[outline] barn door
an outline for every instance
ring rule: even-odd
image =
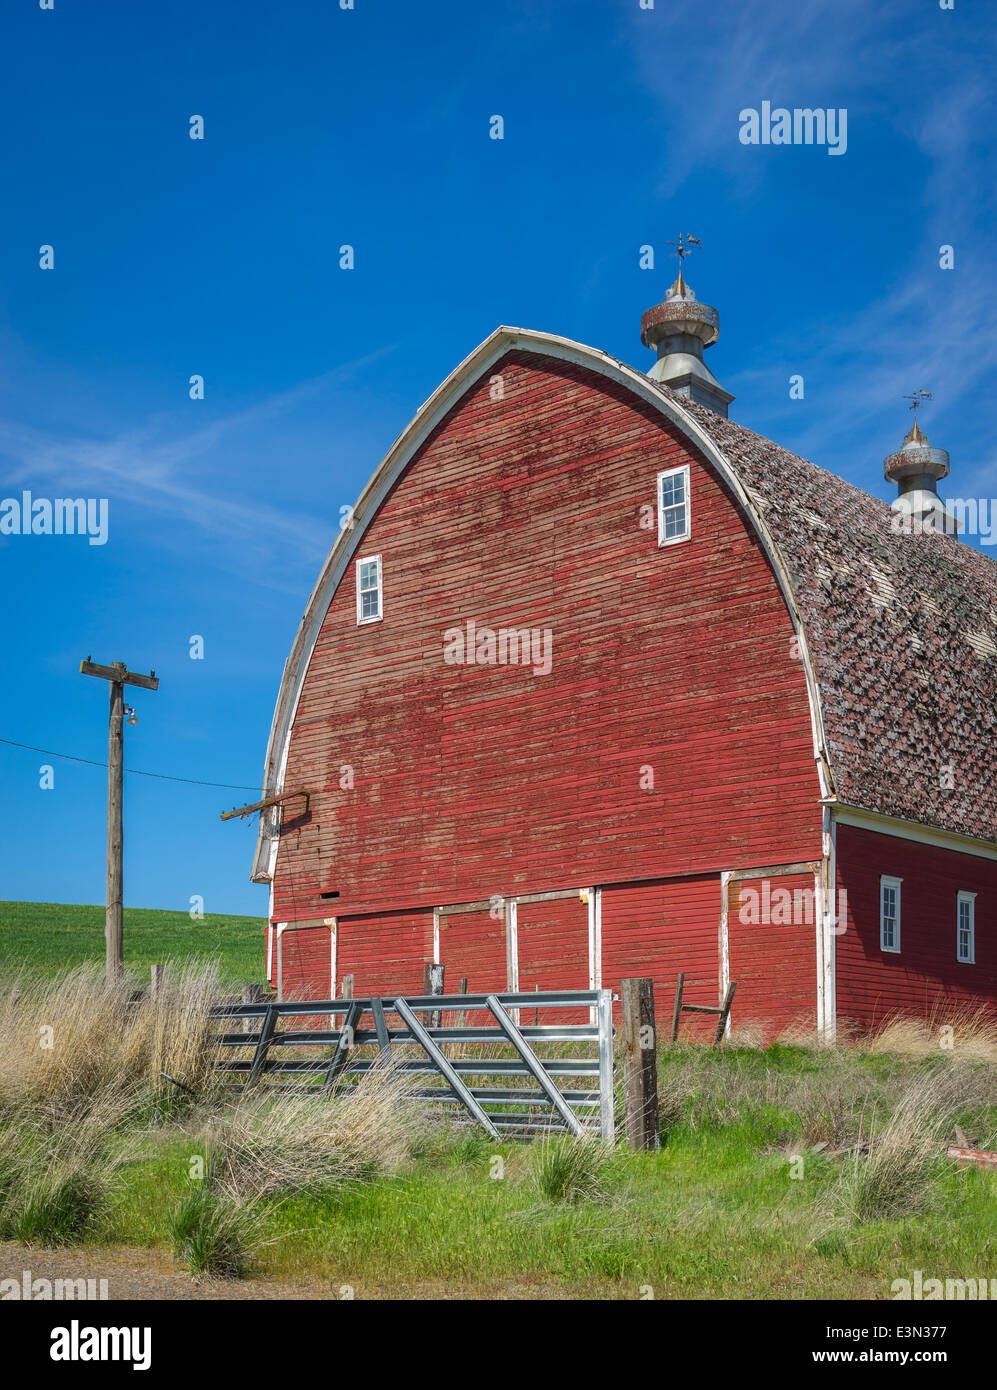
[[[418,994],[422,992],[424,964],[432,959],[433,939],[432,912],[420,911],[367,916],[342,916],[338,922],[337,973],[336,990],[341,989],[344,977],[353,976],[353,993],[355,997],[396,994]]]
[[[446,967],[445,989],[448,994],[456,993],[462,978],[468,979],[468,993],[506,993],[508,986],[505,914],[500,906],[495,917],[489,910],[439,912],[439,959]],[[475,1016],[468,1019],[469,1024],[492,1022],[490,1016]]]
[[[520,992],[578,989],[583,990],[590,988],[589,909],[576,892],[569,896],[538,902],[520,901],[517,905],[518,978]],[[588,1022],[588,1011],[583,1009],[575,1016],[574,1011],[559,1012],[560,1021],[575,1023]],[[528,1014],[524,1011],[521,1018],[526,1022]]]
[[[735,1006],[739,1018],[762,1028],[767,1043],[783,1032],[801,1030],[808,1034],[815,1030],[817,985],[815,940],[818,927],[814,875],[810,873],[735,880],[730,883],[727,922],[730,978],[738,983]]]

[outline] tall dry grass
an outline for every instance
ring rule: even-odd
[[[921,1076],[928,1075],[947,1123],[958,1110],[986,1112],[997,1099],[997,1038],[988,1022],[976,1015],[950,1021],[951,1034],[940,1031],[947,1025],[893,1019],[874,1035],[847,1037],[843,1042],[800,1049],[795,1066],[787,1067],[785,1055],[767,1065],[764,1051],[752,1055],[688,1044],[663,1048],[659,1070],[659,1104],[665,1129],[684,1121],[692,1129],[717,1129],[743,1121],[778,1127],[780,1114],[785,1116],[786,1139],[801,1139],[807,1147],[820,1143],[836,1148],[853,1144],[886,1125],[912,1086],[919,1087]],[[875,1067],[867,1064],[870,1053],[880,1059]],[[959,1101],[954,1110],[947,1099],[955,1094]]]
[[[363,1072],[355,1084],[341,1085],[330,1098],[319,1095],[269,1095],[261,1090],[210,1116],[203,1130],[211,1184],[231,1199],[245,1202],[280,1198],[305,1192],[329,1192],[345,1184],[397,1171],[421,1145],[429,1120],[423,1108],[411,1103],[409,1096],[419,1078],[385,1067]]]
[[[102,969],[81,965],[57,980],[23,979],[0,995],[0,1114],[20,1114],[53,1131],[78,1123],[97,1110],[109,1119],[116,1107],[122,1118],[152,1092],[161,1092],[168,1084],[160,1078],[164,1071],[194,1092],[205,1092],[210,1082],[214,1057],[207,1041],[209,1030],[208,1007],[219,995],[216,969],[202,963],[175,961],[167,965],[165,986],[155,998],[147,996],[134,1001],[131,983],[106,979]]]
[[[420,1144],[428,1121],[409,1096],[420,1078],[381,1067],[339,1086],[331,1097],[255,1091],[226,1104],[217,1083],[208,1007],[220,997],[215,968],[178,960],[167,964],[164,984],[155,997],[136,994],[131,981],[108,981],[99,967],[78,967],[57,980],[23,978],[0,996],[0,1237],[57,1244],[78,1241],[93,1229],[110,1202],[123,1167],[148,1152],[150,1121],[167,1119],[202,1137],[208,1156],[208,1179],[187,1193],[170,1219],[170,1236],[179,1255],[194,1272],[242,1272],[260,1242],[266,1207],[295,1194],[327,1192],[401,1167]]]
[[[909,1081],[883,1126],[858,1143],[838,1186],[844,1203],[858,1221],[891,1219],[919,1213],[930,1203],[934,1180],[944,1160],[944,1135],[970,1098],[965,1079],[956,1070],[936,1068]]]
[[[164,988],[156,998],[135,997],[131,981],[108,981],[96,966],[78,967],[55,981],[24,976],[0,994],[0,1234],[17,1240],[55,1244],[79,1241],[97,1223],[108,1203],[120,1169],[141,1150],[141,1127],[156,1114],[176,1107],[177,1096],[188,1097],[160,1077],[165,1070],[195,1091],[207,1092],[213,1059],[208,1041],[208,1006],[218,994],[215,971],[200,964],[172,962]]]
[[[851,1040],[852,1045],[872,1053],[911,1058],[938,1056],[959,1062],[980,1062],[997,1066],[997,1024],[985,1009],[958,1008],[948,1011],[937,1009],[925,1020],[898,1015],[887,1017],[870,1037],[855,1036]]]

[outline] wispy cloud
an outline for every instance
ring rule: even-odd
[[[28,487],[37,495],[107,495],[115,506],[124,505],[155,523],[148,535],[152,544],[176,551],[191,551],[192,530],[210,543],[209,559],[220,567],[282,588],[281,574],[292,570],[294,591],[301,590],[300,570],[314,571],[333,541],[338,503],[330,502],[327,518],[275,502],[284,494],[289,451],[293,449],[293,430],[281,429],[306,407],[312,411],[391,349],[385,348],[181,434],[171,433],[172,421],[159,415],[108,438],[58,434],[9,419],[0,421],[0,456],[4,462],[2,486],[6,494]]]
[[[694,169],[723,169],[736,179],[752,182],[760,177],[758,162],[746,159],[738,138],[738,112],[746,106],[757,107],[763,98],[786,105],[845,105],[859,92],[878,105],[889,99],[883,88],[884,70],[919,46],[905,31],[902,3],[869,4],[867,0],[809,0],[793,5],[774,5],[766,0],[745,4],[725,3],[691,9],[687,6],[663,7],[649,24],[648,13],[635,10],[630,19],[642,82],[661,104],[670,132],[659,173],[662,193],[673,193]]]
[[[771,166],[751,157],[737,141],[738,111],[767,99],[777,104],[847,106],[892,135],[897,150],[903,150],[916,217],[909,251],[897,244],[894,276],[875,301],[828,306],[824,297],[796,305],[781,341],[767,343],[764,367],[729,376],[724,383],[745,400],[798,372],[814,385],[805,412],[787,398],[770,402],[766,427],[799,451],[840,473],[867,476],[871,449],[897,419],[900,398],[916,384],[934,392],[932,419],[956,418],[963,403],[977,398],[997,367],[992,277],[966,273],[969,250],[989,264],[994,250],[993,119],[991,73],[997,45],[990,25],[942,29],[951,16],[931,8],[913,19],[908,5],[857,0],[810,0],[800,5],[723,4],[698,10],[670,9],[652,27],[639,12],[628,23],[642,36],[638,61],[643,82],[659,103],[669,134],[659,173],[659,191],[681,200],[681,186],[692,172],[713,171],[728,184],[745,189],[766,178]],[[993,486],[995,455],[989,444],[962,480]],[[935,247],[954,243],[961,274],[936,269]],[[916,101],[890,103],[899,80]],[[862,246],[862,217],[854,222],[856,252]],[[890,434],[887,449],[900,442]]]

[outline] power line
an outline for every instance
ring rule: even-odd
[[[260,791],[259,785],[226,784],[187,778],[134,769],[124,769],[130,775],[139,775],[160,780],[168,780],[185,784],[227,789]],[[0,743],[53,757],[98,767],[107,768],[107,763],[36,747],[0,737]]]

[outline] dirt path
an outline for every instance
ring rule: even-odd
[[[317,1280],[282,1282],[270,1280],[198,1280],[178,1270],[168,1255],[155,1249],[116,1246],[55,1249],[29,1247],[0,1242],[0,1279],[15,1279],[21,1287],[25,1270],[34,1279],[106,1279],[108,1300],[293,1300],[342,1299],[341,1285]],[[355,1286],[354,1297],[359,1300],[464,1300],[469,1299],[540,1300],[613,1296],[537,1282],[497,1281],[463,1288],[443,1280],[385,1286],[369,1284]]]

